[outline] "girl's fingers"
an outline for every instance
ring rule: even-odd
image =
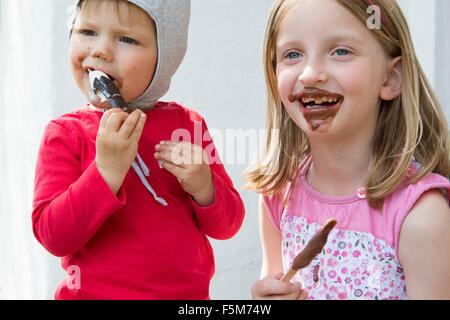
[[[281,280],[284,275],[284,273],[278,273],[274,275],[274,278],[278,280]]]
[[[302,290],[300,295],[298,296],[297,300],[304,300],[308,299],[309,295],[309,292],[305,290]]]
[[[261,296],[269,296],[273,298],[277,296],[280,296],[288,298],[295,299],[299,296],[299,293],[301,289],[299,285],[293,284],[288,282],[280,281],[279,279],[267,277],[255,285],[259,287],[255,288],[257,289]]]

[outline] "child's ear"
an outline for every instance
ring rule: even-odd
[[[387,65],[387,72],[386,76],[385,81],[382,86],[380,92],[380,98],[383,100],[388,101],[392,100],[396,98],[401,94],[402,90],[402,57],[397,57],[390,60]]]

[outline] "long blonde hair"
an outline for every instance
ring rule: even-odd
[[[369,5],[377,5],[381,10],[382,28],[374,30],[374,34],[390,58],[402,56],[402,95],[391,101],[384,101],[381,105],[366,182],[367,199],[372,207],[380,208],[385,197],[392,193],[404,180],[413,158],[422,166],[415,174],[409,177],[409,183],[414,183],[432,172],[448,177],[450,173],[450,149],[448,129],[443,111],[417,59],[406,20],[395,0],[336,0],[344,7],[365,24],[368,18],[367,10]],[[277,0],[272,10],[266,29],[264,52],[264,65],[267,88],[267,123],[268,135],[262,155],[264,159],[247,172],[247,188],[255,190],[266,195],[271,194],[280,195],[287,185],[296,179],[301,161],[311,152],[307,137],[299,127],[292,121],[282,103],[277,89],[276,68],[276,43],[281,22],[291,7],[295,4],[296,0]],[[272,134],[278,130],[279,134]]]

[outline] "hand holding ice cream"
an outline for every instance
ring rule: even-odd
[[[120,188],[126,175],[137,155],[138,143],[142,133],[146,119],[146,114],[139,110],[134,111],[130,115],[118,108],[114,108],[105,112],[100,122],[96,144],[96,155],[95,162],[100,173],[115,195]]]

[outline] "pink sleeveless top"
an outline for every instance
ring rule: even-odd
[[[333,218],[339,222],[331,233],[324,249],[308,267],[299,271],[293,280],[301,283],[309,292],[309,299],[407,299],[405,277],[404,272],[398,257],[398,245],[400,232],[403,221],[421,195],[431,189],[445,189],[447,197],[450,198],[450,183],[448,179],[436,174],[430,174],[415,184],[406,185],[399,188],[385,200],[382,212],[370,207],[363,192],[343,197],[331,196],[320,193],[308,184],[305,177],[311,162],[308,158],[297,180],[293,185],[291,195],[285,207],[278,196],[264,196],[264,203],[271,220],[282,235],[282,252],[284,272],[288,271],[295,257],[328,219]],[[410,172],[416,170],[411,166]]]

